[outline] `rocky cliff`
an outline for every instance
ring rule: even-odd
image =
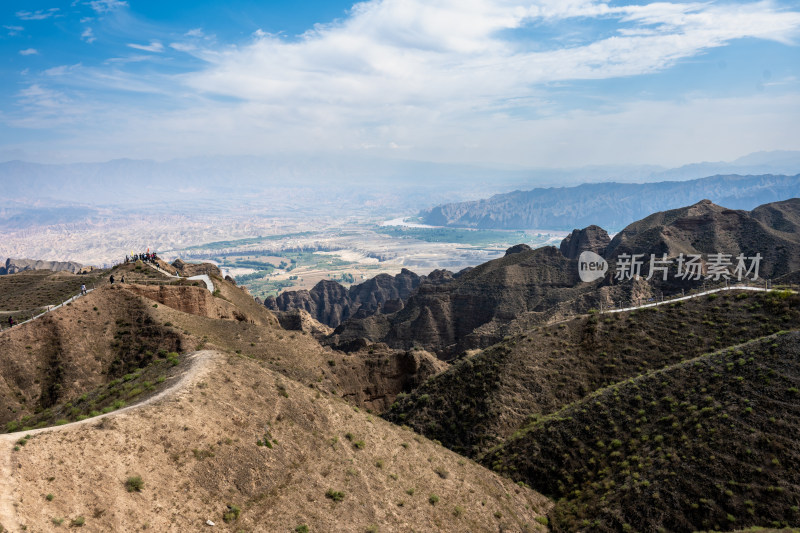
[[[486,347],[533,324],[551,321],[594,308],[631,305],[701,286],[705,281],[707,265],[700,280],[677,279],[674,261],[666,282],[657,277],[647,281],[650,253],[674,258],[681,254],[699,254],[706,263],[712,253],[730,254],[735,269],[737,253],[749,257],[761,254],[759,278],[773,278],[800,269],[800,198],[760,206],[752,211],[730,210],[705,200],[687,207],[653,214],[628,226],[609,242],[607,232],[596,226],[576,230],[562,242],[560,251],[552,246],[533,250],[523,245],[514,246],[502,257],[455,276],[435,272],[421,282],[402,308],[392,313],[372,315],[364,319],[353,317],[340,325],[326,342],[344,349],[357,344],[357,339],[386,343],[398,350],[418,346],[434,352],[447,360],[466,350]],[[589,284],[579,281],[576,257],[585,249],[604,254],[611,264],[604,277]],[[640,279],[616,280],[616,258],[622,253],[642,254],[644,258]]]
[[[583,251],[591,251],[600,255],[604,254],[606,248],[611,240],[607,232],[601,227],[595,225],[591,225],[581,230],[576,229],[561,242],[560,246],[560,250],[563,255],[571,259],[577,259]]]
[[[407,349],[417,346],[433,351],[447,359],[466,349],[487,346],[502,339],[511,323],[527,315],[548,314],[556,310],[561,302],[578,298],[593,291],[599,283],[581,284],[578,279],[576,261],[566,258],[554,246],[535,249],[520,245],[510,248],[504,257],[485,263],[456,277],[444,272],[434,272],[424,280],[409,298],[402,310],[389,315],[376,314],[365,319],[350,319],[338,327],[328,341],[334,345],[345,345],[359,338],[384,342],[395,348]]]
[[[287,291],[276,297],[268,297],[263,304],[272,311],[305,310],[318,322],[334,328],[350,317],[365,318],[379,312],[385,307],[393,312],[402,307],[403,303],[420,282],[421,277],[404,268],[400,273],[395,276],[380,274],[360,284],[353,285],[348,289],[334,281],[322,280],[310,290]]]

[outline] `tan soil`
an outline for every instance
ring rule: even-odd
[[[27,531],[56,531],[53,519],[64,519],[65,525],[79,516],[85,517],[84,531],[196,531],[211,519],[221,531],[293,531],[299,524],[307,524],[311,531],[363,531],[373,523],[383,531],[505,531],[545,530],[536,520],[553,505],[537,492],[516,485],[418,435],[355,409],[343,401],[290,380],[252,359],[215,352],[198,352],[197,362],[178,384],[145,404],[87,421],[36,432],[18,452],[9,449],[23,434],[2,437],[2,480],[0,486],[0,523],[15,533],[25,524]],[[124,481],[137,474],[145,480],[142,492],[126,492]],[[227,525],[221,518],[229,503],[242,508],[239,519]],[[345,492],[343,501],[336,503],[325,497],[327,489]],[[255,444],[267,435],[275,441],[272,448]],[[359,450],[345,436],[350,433],[353,441],[365,441]],[[428,502],[431,493],[440,499],[435,505]],[[16,484],[9,499],[9,481]]]
[[[188,356],[190,363],[183,374],[177,377],[175,382],[157,394],[138,404],[126,407],[111,413],[103,414],[96,417],[60,426],[5,434],[0,434],[0,525],[13,532],[20,527],[16,514],[16,506],[17,488],[12,469],[12,451],[16,441],[28,436],[32,436],[46,432],[58,432],[85,425],[94,424],[108,417],[115,417],[129,411],[142,408],[176,392],[182,387],[186,386],[203,375],[208,367],[208,362],[215,353],[210,351],[200,351]]]

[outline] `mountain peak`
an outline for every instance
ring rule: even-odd
[[[511,247],[506,250],[505,255],[506,256],[519,253],[526,251],[532,250],[532,248],[526,244],[518,244]]]

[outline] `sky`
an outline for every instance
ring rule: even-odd
[[[800,1],[745,1],[661,2],[582,0],[379,0],[356,3],[343,1],[77,0],[71,1],[5,0],[0,7],[0,161],[71,162],[128,158],[161,160],[208,155],[228,155],[400,159],[516,168],[643,164],[673,166],[702,161],[728,161],[755,151],[800,149]]]

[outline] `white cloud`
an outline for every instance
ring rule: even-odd
[[[117,0],[92,0],[87,3],[95,12],[102,14],[110,12],[123,7],[127,7],[129,5],[127,1]]]
[[[190,43],[184,43],[176,42],[169,45],[172,49],[182,52],[190,53],[195,51],[199,48],[195,45]]]
[[[34,109],[50,113],[59,113],[69,101],[69,100],[62,92],[46,88],[38,84],[33,84],[19,91],[18,96],[19,98],[18,103],[32,110]]]
[[[197,90],[262,102],[282,103],[286,97],[304,105],[314,102],[327,105],[336,102],[343,110],[349,106],[378,105],[426,105],[438,109],[461,105],[468,109],[530,94],[532,86],[555,81],[610,78],[656,72],[710,49],[747,36],[790,43],[800,28],[800,13],[782,11],[765,2],[744,5],[684,4],[660,3],[614,7],[601,2],[546,0],[521,8],[503,0],[460,2],[444,0],[433,5],[422,0],[388,0],[356,3],[348,20],[313,28],[296,43],[257,31],[252,43],[239,47],[200,54],[212,64],[209,69],[187,76],[187,83]],[[526,31],[525,25],[536,19],[568,18],[577,16],[615,17],[635,26],[608,38],[573,47],[529,52],[520,42],[500,38],[502,30]]]
[[[86,28],[85,28],[81,35],[81,39],[90,44],[97,40],[95,36],[94,36],[92,28],[88,27]]]
[[[13,36],[17,35],[24,30],[24,27],[20,26],[14,26],[4,25],[3,27],[8,30],[8,36]]]
[[[33,12],[29,11],[19,11],[15,13],[17,17],[23,20],[43,20],[57,15],[60,10],[59,8],[52,8],[45,10],[37,10]]]
[[[116,155],[125,155],[126,146],[138,146],[143,150],[174,150],[173,156],[206,153],[262,153],[267,145],[270,150],[330,152],[368,149],[372,153],[445,161],[506,162],[526,165],[563,164],[581,153],[581,163],[611,163],[629,161],[678,164],[695,159],[730,159],[757,149],[800,148],[790,119],[798,116],[800,97],[796,92],[772,99],[767,92],[756,97],[724,100],[695,97],[673,102],[621,101],[600,111],[559,110],[552,101],[552,86],[580,80],[619,78],[659,72],[739,39],[752,38],[791,43],[797,39],[800,14],[768,2],[736,4],[658,2],[644,5],[624,5],[593,0],[438,0],[378,0],[355,4],[346,19],[320,25],[293,39],[257,30],[241,45],[216,46],[199,27],[186,33],[181,42],[127,45],[150,54],[173,50],[192,54],[207,63],[196,71],[180,74],[126,74],[124,64],[153,58],[147,54],[106,60],[109,67],[50,73],[81,78],[76,86],[124,91],[129,97],[74,117],[93,117],[97,134],[87,133],[86,145],[118,143]],[[605,32],[600,39],[590,30],[568,43],[538,38],[542,26],[556,34],[565,18],[601,19]],[[158,94],[163,105],[160,111],[136,103],[133,93]],[[104,124],[115,124],[114,142]],[[715,129],[726,133],[709,140]],[[39,123],[50,117],[38,112]]]
[[[114,64],[119,64],[134,63],[152,60],[152,56],[148,55],[132,55],[134,56],[120,57],[115,57],[107,59],[105,63]]]
[[[33,48],[27,48],[29,49],[24,49],[19,51],[19,54],[24,56],[33,55],[38,55],[39,51]]]
[[[82,67],[81,63],[71,65],[63,65],[56,67],[50,68],[43,71],[44,75],[53,77],[66,75]]]
[[[144,51],[158,53],[163,52],[164,48],[163,44],[159,42],[154,40],[155,41],[151,41],[149,45],[131,44],[133,43],[127,45],[128,47]]]

